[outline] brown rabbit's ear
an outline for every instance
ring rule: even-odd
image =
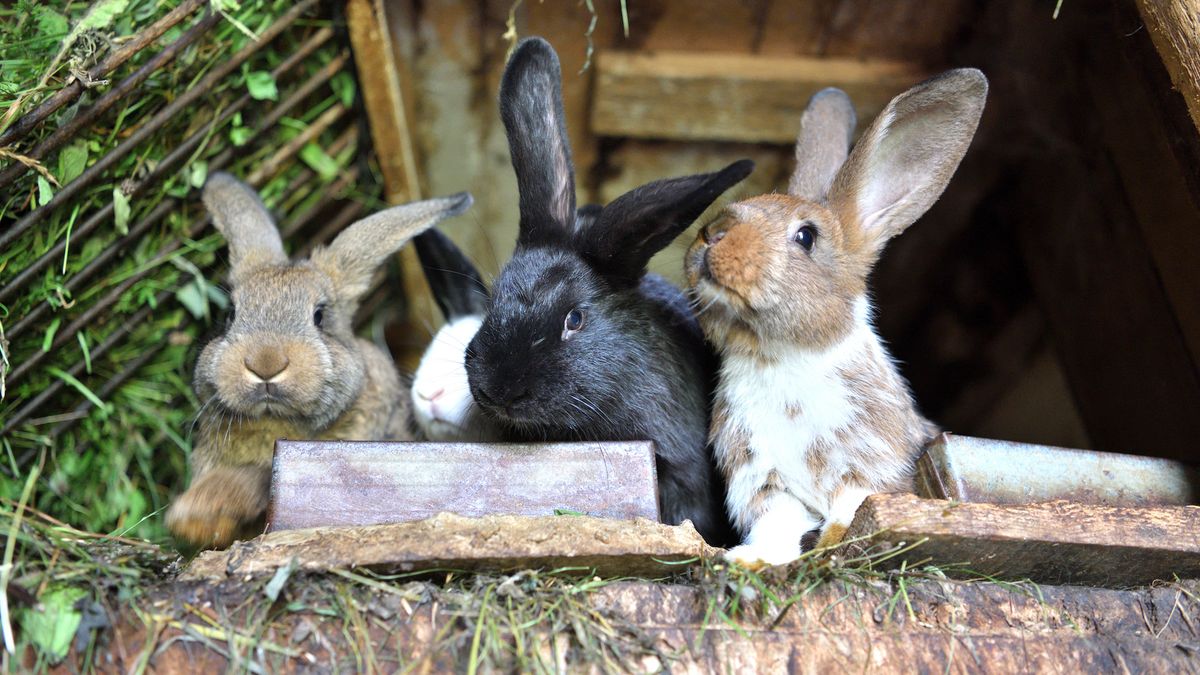
[[[812,96],[802,117],[800,130],[795,149],[796,168],[789,182],[788,193],[793,196],[822,203],[835,176],[847,159],[856,122],[856,114],[850,99],[846,93],[837,88],[827,88]]]
[[[249,186],[227,173],[219,172],[209,176],[203,188],[201,199],[212,217],[213,224],[226,240],[229,248],[231,269],[234,276],[244,270],[264,264],[280,264],[288,262],[279,233],[268,211],[255,191]]]
[[[878,251],[887,240],[898,234],[924,214],[942,193],[966,151],[976,130],[985,103],[988,86],[984,74],[977,69],[958,69],[949,71],[916,86],[893,99],[879,115],[859,140],[829,191],[828,203],[847,228],[858,228],[870,250]]]
[[[469,193],[463,192],[448,197],[431,199],[393,207],[370,216],[349,226],[336,237],[329,247],[315,250],[310,257],[311,261],[333,279],[336,291],[340,298],[347,301],[357,300],[368,290],[372,276],[385,261],[411,239],[443,219],[463,213],[472,205],[473,199]]]

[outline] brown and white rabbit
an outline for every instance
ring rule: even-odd
[[[198,355],[193,385],[203,405],[198,415],[190,486],[171,506],[165,521],[177,540],[192,546],[226,546],[239,536],[254,534],[251,528],[264,516],[275,439],[411,439],[409,395],[390,356],[380,347],[353,334],[352,317],[376,270],[405,242],[442,219],[465,211],[473,201],[467,193],[389,208],[350,225],[327,247],[316,248],[307,260],[289,261],[272,218],[253,189],[225,173],[209,177],[201,195],[215,225],[228,241],[232,306],[224,332],[207,343]]]
[[[856,117],[848,96],[831,88],[814,95],[804,115],[796,148],[797,167],[786,194],[768,194],[732,204],[698,236],[685,258],[686,273],[701,306],[700,321],[709,340],[720,349],[722,360],[711,430],[717,460],[728,482],[727,506],[744,542],[727,553],[730,558],[748,564],[784,564],[801,555],[803,534],[820,527],[819,547],[840,542],[859,505],[869,494],[911,489],[915,456],[938,429],[918,413],[908,387],[874,330],[866,280],[888,240],[916,221],[939,197],[970,144],[984,106],[988,82],[979,70],[963,69],[948,72],[916,86],[892,100],[849,152]]]

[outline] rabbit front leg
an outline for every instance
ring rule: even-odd
[[[751,523],[743,544],[735,547],[725,553],[726,558],[752,569],[773,565],[782,565],[796,560],[802,554],[801,539],[806,533],[820,526],[822,520],[793,496],[781,490],[773,490],[761,503],[758,516]]]
[[[216,465],[197,477],[185,492],[178,497],[167,512],[166,521],[168,528],[177,539],[191,546],[202,548],[225,548],[239,537],[249,535],[253,525],[264,515],[267,506],[269,486],[269,466],[249,465]]]

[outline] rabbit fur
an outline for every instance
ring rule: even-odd
[[[389,208],[350,225],[327,247],[316,248],[308,259],[289,262],[273,220],[255,192],[248,186],[226,173],[209,176],[201,198],[228,244],[232,309],[224,331],[201,348],[194,370],[194,388],[202,404],[197,421],[189,488],[172,503],[165,522],[178,541],[193,547],[223,547],[252,531],[264,515],[273,447],[276,439],[411,439],[408,393],[389,355],[381,347],[353,335],[352,318],[377,269],[410,238],[444,218],[464,212],[473,201],[467,193]]]
[[[701,232],[685,256],[685,272],[701,306],[699,322],[722,356],[711,431],[717,461],[728,483],[727,507],[745,543],[729,551],[729,557],[750,565],[786,563],[801,555],[803,534],[820,527],[819,548],[840,542],[860,503],[871,493],[912,489],[914,459],[938,429],[917,411],[911,393],[873,327],[867,280],[887,241],[917,220],[938,199],[970,144],[984,106],[988,82],[979,70],[960,68],[920,84],[891,100],[850,152],[855,110],[845,93],[831,88],[815,94],[804,113],[796,148],[797,165],[786,194],[768,194],[731,204]]]
[[[467,349],[468,380],[473,396],[513,440],[652,440],[656,444],[661,519],[670,524],[689,519],[709,541],[725,541],[729,527],[721,505],[721,486],[705,439],[714,361],[682,292],[660,277],[644,274],[649,258],[667,245],[727,189],[742,180],[754,166],[746,159],[718,172],[657,181],[632,190],[603,207],[591,205],[576,212],[574,170],[563,120],[559,60],[548,42],[531,37],[518,45],[504,73],[499,100],[518,184],[520,219],[516,251],[495,282],[485,321]]]

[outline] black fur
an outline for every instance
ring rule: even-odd
[[[707,443],[709,404],[716,362],[681,291],[660,277],[644,275],[646,262],[681,232],[726,189],[748,175],[753,163],[742,160],[717,173],[658,181],[632,191],[603,208],[591,204],[574,213],[575,194],[569,144],[563,128],[558,60],[547,43],[534,37],[520,43],[503,78],[500,100],[520,192],[520,231],[516,252],[496,280],[483,325],[467,349],[466,364],[472,394],[485,412],[505,427],[511,440],[652,440],[656,443],[662,519],[673,524],[689,518],[711,543],[727,544],[730,532],[719,481]],[[564,340],[564,319],[574,308],[584,312],[584,326]]]
[[[486,308],[488,293],[481,275],[469,259],[446,235],[435,229],[430,229],[414,238],[414,245],[434,298],[447,322],[466,316],[482,316]]]

